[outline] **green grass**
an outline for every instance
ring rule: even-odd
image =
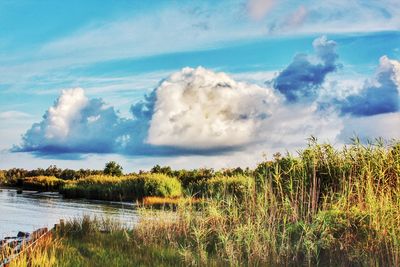
[[[33,254],[25,254],[13,261],[10,267],[37,266],[70,266],[72,267],[85,266],[184,266],[179,251],[173,248],[155,246],[143,246],[135,244],[132,232],[125,229],[119,224],[111,221],[85,217],[72,220],[66,223],[64,231],[59,231],[54,234],[52,240],[43,244],[35,250]]]

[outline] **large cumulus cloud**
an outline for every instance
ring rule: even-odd
[[[119,137],[124,130],[123,122],[116,113],[113,107],[107,107],[101,99],[87,99],[82,88],[74,88],[76,89],[63,90],[60,97],[55,101],[54,105],[47,110],[41,122],[33,124],[32,126],[23,136],[21,145],[14,147],[13,151],[34,152],[40,154],[81,153],[108,153],[114,151]]]
[[[224,73],[216,73],[200,67],[195,69],[185,68],[181,71],[174,74],[162,83],[156,90],[157,100],[149,129],[148,142],[154,145],[164,145],[180,147],[204,149],[216,147],[241,146],[255,141],[255,135],[262,124],[262,121],[268,118],[278,103],[279,99],[272,90],[249,84],[235,81]]]
[[[318,91],[325,80],[325,77],[330,73],[336,71],[339,66],[337,63],[338,54],[336,52],[336,41],[328,40],[326,36],[322,36],[314,40],[313,45],[315,53],[315,58],[311,57],[305,54],[300,54],[296,55],[292,62],[273,80],[273,84],[276,89],[284,95],[289,102],[295,102],[306,99],[311,100],[315,100],[318,94]]]

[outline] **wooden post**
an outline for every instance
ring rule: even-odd
[[[65,224],[64,223],[64,219],[60,219],[60,231],[62,232],[64,229]]]

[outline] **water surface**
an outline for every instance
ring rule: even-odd
[[[25,191],[21,194],[17,194],[16,190],[12,189],[0,189],[0,238],[7,236],[14,235],[19,231],[23,231],[30,232],[38,228],[45,227],[53,227],[55,223],[58,223],[60,219],[69,219],[83,215],[87,215],[101,217],[110,217],[123,223],[129,226],[134,225],[138,219],[137,213],[132,203],[125,203],[97,201],[93,201],[80,199],[65,199],[57,193],[39,193],[31,191]]]

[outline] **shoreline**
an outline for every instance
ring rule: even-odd
[[[0,185],[0,192],[6,190],[11,191],[15,191],[22,190],[22,194],[24,194],[42,197],[55,198],[60,198],[66,200],[78,200],[85,201],[89,203],[107,204],[116,205],[121,205],[134,207],[138,207],[137,203],[133,202],[124,201],[104,200],[93,199],[87,198],[68,198],[63,196],[60,192],[56,191],[44,191],[34,190],[24,189],[19,187],[5,186]]]

